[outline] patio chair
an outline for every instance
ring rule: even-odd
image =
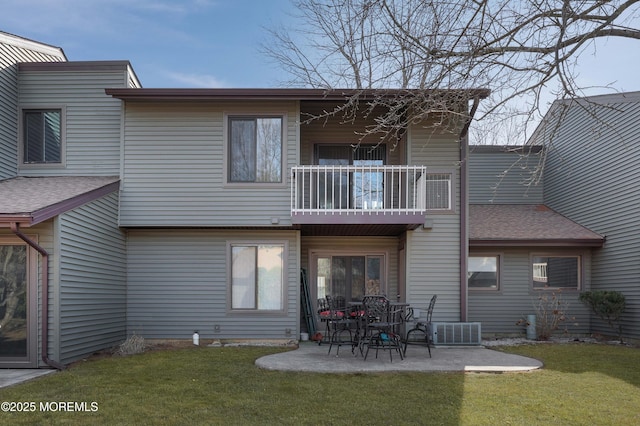
[[[323,316],[326,323],[326,331],[329,344],[328,354],[330,354],[334,346],[336,346],[336,356],[338,356],[340,347],[344,345],[350,346],[353,354],[356,344],[352,328],[355,322],[350,316],[346,306],[344,298],[340,297],[334,297],[327,295],[325,299],[326,305],[328,309],[321,314],[321,319]]]
[[[404,348],[403,353],[406,355],[407,346],[410,344],[427,346],[430,359],[431,357],[431,347],[434,346],[432,335],[432,330],[431,321],[435,303],[436,303],[437,295],[433,295],[427,309],[426,319],[422,321],[418,320],[414,327],[407,332],[404,342]],[[421,339],[412,339],[412,336],[417,335],[421,337]],[[408,317],[412,317],[412,311]]]
[[[404,355],[402,349],[400,336],[396,333],[395,328],[401,324],[397,319],[398,312],[393,311],[389,301],[386,297],[378,295],[373,296],[365,296],[363,299],[363,306],[365,314],[364,335],[361,341],[361,352],[366,347],[364,358],[366,360],[370,349],[375,349],[377,359],[379,350],[389,350],[391,363],[393,361],[392,352],[397,350],[402,360]]]

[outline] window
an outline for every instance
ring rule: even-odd
[[[451,188],[452,178],[452,173],[428,173],[426,183],[427,193],[426,206],[428,210],[452,210],[452,205],[451,196],[452,192]]]
[[[499,256],[469,256],[468,261],[468,288],[478,290],[499,290]]]
[[[533,289],[578,289],[580,286],[580,256],[532,256],[532,267]]]
[[[62,118],[61,110],[57,109],[49,110],[23,110],[23,148],[22,155],[24,164],[36,164],[61,163],[62,155]]]
[[[284,309],[283,295],[284,291],[284,260],[285,248],[284,244],[231,244],[231,308],[235,310],[264,310],[279,311]]]
[[[282,117],[229,117],[229,139],[230,147],[229,182],[278,183],[282,182]]]

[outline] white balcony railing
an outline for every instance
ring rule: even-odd
[[[426,166],[325,166],[310,165],[291,167],[291,209],[293,215],[306,214],[336,213],[405,214],[424,214],[426,210]]]

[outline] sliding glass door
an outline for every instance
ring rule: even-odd
[[[342,171],[328,172],[319,176],[318,192],[319,208],[332,209],[346,209],[350,208],[363,209],[375,209],[384,207],[384,177],[382,172],[374,168],[385,165],[386,151],[385,145],[361,145],[354,147],[348,144],[339,145],[316,145],[316,160],[318,165],[325,166],[360,166],[355,172]]]
[[[25,366],[34,366],[34,349],[35,333],[34,306],[31,302],[32,292],[29,283],[29,251],[26,245],[7,243],[0,240],[0,367]]]
[[[347,301],[360,301],[364,295],[377,294],[385,294],[386,290],[383,278],[385,276],[383,255],[349,255],[323,256],[319,255],[315,258],[316,268],[316,289],[318,299],[327,296],[340,297]]]

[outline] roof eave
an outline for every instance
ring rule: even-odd
[[[469,239],[469,247],[575,247],[596,248],[604,246],[605,238],[598,238],[588,239]]]
[[[17,223],[23,227],[28,227],[33,225],[33,217],[29,214],[0,214],[0,228],[9,228],[12,223]]]
[[[83,205],[89,202],[94,201],[119,189],[120,183],[120,179],[114,182],[84,193],[33,211],[33,212],[6,214],[0,215],[0,227],[8,227],[12,223],[18,223],[22,226],[26,227],[33,226],[40,223]]]
[[[110,96],[124,100],[245,100],[315,100],[342,101],[350,97],[358,95],[365,99],[371,99],[377,96],[387,96],[391,97],[413,92],[411,89],[378,89],[344,89],[274,88],[238,88],[218,89],[172,88],[106,88],[105,93]],[[487,89],[469,89],[465,90],[443,89],[436,92],[464,93],[470,99],[477,97],[483,99],[491,92]]]

